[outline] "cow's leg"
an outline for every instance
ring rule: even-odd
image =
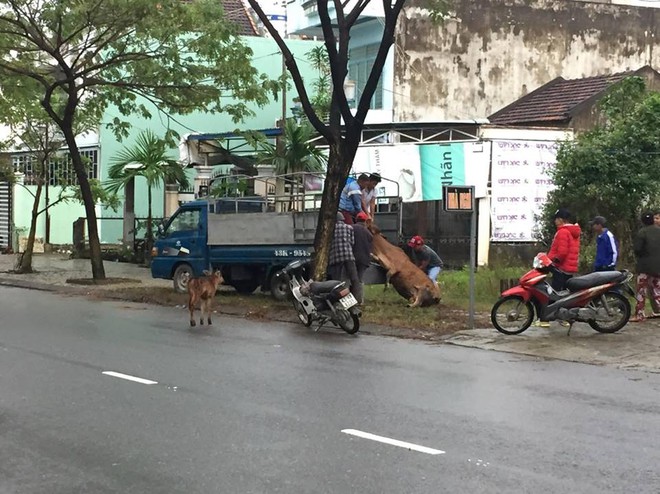
[[[195,306],[197,302],[197,298],[194,293],[195,292],[190,292],[189,295],[189,300],[188,305],[190,316],[190,326],[193,327],[197,324],[196,323],[194,317]]]
[[[200,325],[204,325],[204,316],[206,303],[206,299],[204,295],[202,295],[200,305]]]
[[[391,271],[387,271],[386,274],[386,278],[383,291],[385,291],[389,288],[390,282],[392,276]]]
[[[210,296],[207,300],[207,321],[208,325],[212,325],[211,314],[211,305],[213,298],[211,297]]]
[[[422,295],[423,291],[418,287],[413,287],[412,292],[413,294],[410,299],[410,304],[409,302],[408,307],[414,308],[415,307],[419,307],[421,304]]]

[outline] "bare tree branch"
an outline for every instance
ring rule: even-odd
[[[353,117],[348,106],[343,88],[347,74],[348,52],[348,44],[350,37],[350,30],[341,24],[338,25],[339,35],[339,40],[337,41],[328,10],[327,4],[327,0],[317,0],[318,12],[321,22],[324,34],[324,38],[330,65],[334,69],[330,71],[333,87],[333,101],[338,109],[347,124],[353,121]],[[331,120],[333,115],[331,111]]]
[[[364,122],[373,96],[377,87],[386,60],[390,49],[394,41],[394,37],[396,25],[400,12],[406,0],[396,0],[395,4],[385,11],[385,23],[382,37],[379,49],[359,102],[355,116],[356,121]],[[384,7],[390,0],[383,0]]]
[[[351,11],[348,15],[346,19],[346,23],[349,28],[353,27],[353,26],[359,17],[372,0],[358,0],[357,4]],[[348,1],[344,2],[348,4]]]
[[[309,97],[297,64],[293,55],[282,38],[279,33],[274,27],[256,0],[248,0],[248,2],[271,35],[276,42],[284,57],[286,66],[290,73],[297,91],[304,110],[314,128],[329,142],[334,140],[334,136],[330,132],[328,128],[320,119],[316,114],[310,102]]]

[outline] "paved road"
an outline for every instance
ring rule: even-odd
[[[0,288],[0,493],[56,494],[91,493],[336,493],[619,492],[660,492],[660,375],[552,361],[539,361],[501,353],[372,337],[352,337],[338,332],[312,333],[300,326],[221,318],[212,329],[187,330],[184,311],[116,303],[101,303],[20,289]],[[340,432],[349,428],[446,452],[432,455]],[[146,384],[102,374],[107,370],[158,382]]]

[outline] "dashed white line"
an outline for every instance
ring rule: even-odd
[[[434,455],[445,454],[445,451],[440,450],[427,447],[386,437],[373,434],[366,432],[353,429],[345,429],[340,432],[362,438],[371,440],[419,452]]]
[[[159,384],[155,381],[149,380],[113,371],[103,371],[102,374],[113,377],[148,385]]]

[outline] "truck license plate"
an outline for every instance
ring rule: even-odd
[[[338,301],[344,309],[348,309],[356,305],[357,305],[357,301],[353,295],[353,294],[350,293]]]

